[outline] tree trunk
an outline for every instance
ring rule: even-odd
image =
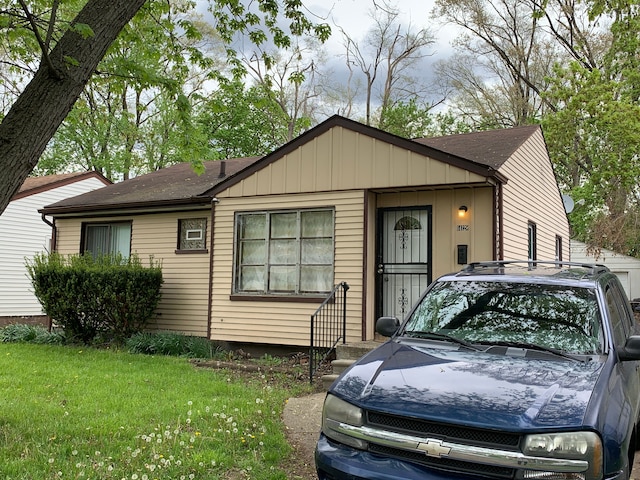
[[[4,211],[10,200],[37,164],[48,143],[75,103],[108,48],[128,22],[147,0],[89,0],[72,23],[90,27],[94,34],[86,38],[72,29],[68,30],[49,54],[50,62],[42,61],[36,74],[16,101],[0,124],[0,210],[0,214]]]

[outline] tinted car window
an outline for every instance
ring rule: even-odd
[[[409,335],[421,332],[433,332],[450,335],[465,341],[481,343],[504,342],[526,342],[575,354],[600,354],[601,322],[595,292],[591,289],[558,285],[548,285],[508,282],[457,281],[453,282],[442,281],[435,284],[422,300],[405,326],[404,332]]]
[[[606,293],[606,300],[610,315],[613,334],[615,344],[619,347],[624,345],[627,337],[631,334],[632,323],[626,314],[626,310],[623,301],[615,289],[608,287]]]

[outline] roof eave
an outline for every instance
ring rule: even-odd
[[[210,196],[200,196],[181,199],[177,199],[142,202],[135,202],[115,204],[80,205],[53,207],[45,207],[38,210],[42,215],[59,216],[72,216],[80,214],[84,215],[93,214],[101,214],[107,212],[115,212],[122,213],[132,211],[151,211],[184,210],[190,207],[205,207],[210,205],[214,197]]]

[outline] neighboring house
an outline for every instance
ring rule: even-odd
[[[619,278],[624,288],[629,300],[640,299],[640,259],[620,254],[606,249],[601,249],[598,253],[589,251],[586,244],[571,239],[570,246],[571,261],[583,263],[597,263],[605,265]]]
[[[112,183],[96,172],[64,174],[28,178],[14,196],[0,217],[0,322],[22,321],[30,317],[38,317],[43,315],[40,303],[34,295],[24,259],[32,259],[36,253],[49,251],[52,231],[50,220],[43,217],[38,210],[46,205],[108,185]]]
[[[336,115],[265,157],[206,162],[206,172],[198,177],[187,162],[48,206],[42,211],[55,219],[56,250],[62,253],[107,251],[137,254],[143,260],[151,256],[162,263],[164,279],[163,296],[152,326],[160,330],[174,330],[228,342],[297,346],[309,346],[310,317],[336,284],[347,282],[347,341],[373,339],[375,319],[383,314],[403,317],[420,294],[435,277],[474,261],[498,259],[568,259],[570,230],[541,129],[536,126],[410,141]]]

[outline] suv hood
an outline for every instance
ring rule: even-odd
[[[351,366],[333,385],[330,392],[362,408],[397,415],[450,423],[452,419],[470,426],[513,430],[557,426],[570,427],[582,425],[591,395],[604,363],[599,361],[581,362],[532,359],[520,356],[502,355],[435,347],[430,343],[410,345],[391,340],[376,349]]]

